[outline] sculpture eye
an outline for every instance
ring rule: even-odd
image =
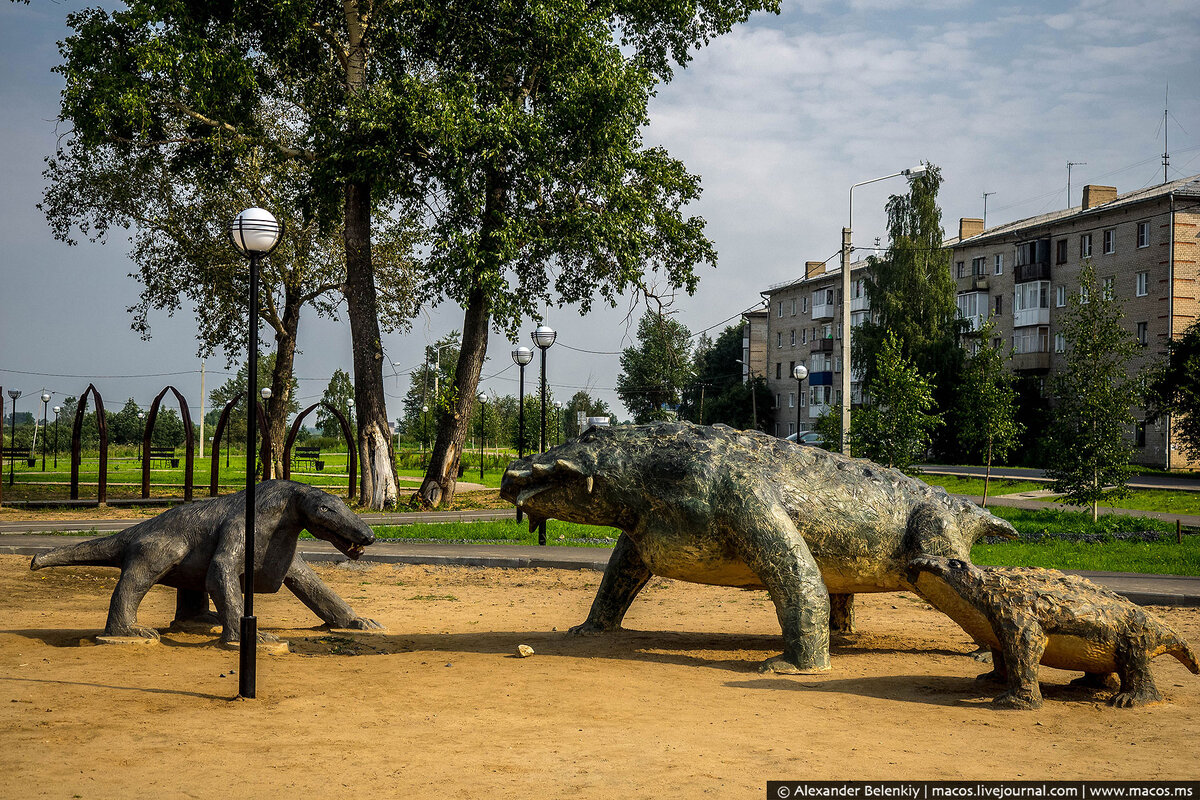
[[[958,559],[951,559],[948,563],[949,568],[956,570],[964,570],[968,567],[964,562]]]

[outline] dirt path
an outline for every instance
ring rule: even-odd
[[[291,594],[262,597],[256,604],[260,625],[292,641],[291,654],[260,658],[258,701],[235,701],[237,654],[214,647],[210,636],[171,634],[152,647],[95,646],[90,639],[102,627],[116,571],[78,568],[29,572],[26,558],[0,555],[0,798],[483,797],[762,797],[767,779],[838,778],[1195,778],[1200,714],[1200,680],[1168,656],[1153,662],[1157,681],[1169,702],[1148,708],[1116,711],[1065,684],[1073,674],[1043,669],[1044,708],[1036,712],[996,711],[987,706],[989,688],[974,681],[983,666],[964,655],[973,649],[957,627],[910,595],[870,595],[859,606],[860,635],[834,650],[832,672],[812,677],[760,676],[755,665],[781,647],[774,611],[764,594],[653,580],[626,618],[631,632],[596,638],[568,637],[562,632],[585,617],[600,575],[590,572],[369,565],[317,568],[358,610],[388,626],[384,634],[331,635],[309,627],[316,621]],[[142,605],[142,623],[165,626],[174,610],[173,593],[156,587]],[[1200,609],[1157,610],[1194,643],[1200,642]],[[524,642],[537,654],[521,660],[511,654]]]

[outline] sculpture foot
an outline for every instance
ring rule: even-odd
[[[272,634],[260,632],[257,635],[257,652],[271,654],[286,654],[290,651],[288,642],[280,639]],[[225,649],[232,650],[241,650],[241,643],[239,639],[220,639],[220,646]]]
[[[380,631],[386,630],[382,624],[372,619],[366,618],[355,618],[342,623],[329,623],[326,627],[330,630],[365,631],[369,630]]]
[[[139,639],[146,640],[150,642],[156,642],[160,640],[160,635],[157,629],[139,626],[130,626],[130,627],[110,631],[106,630],[101,635],[97,636],[97,642],[102,639],[117,640],[135,640]],[[136,643],[148,643],[146,642],[133,642]]]
[[[570,635],[598,635],[613,632],[621,631],[624,629],[619,625],[606,626],[589,620],[581,624],[569,628],[567,632]]]
[[[996,670],[992,670],[992,671],[978,675],[976,678],[977,681],[984,682],[1007,683],[1008,677],[1005,673],[1000,672]]]
[[[1111,706],[1119,708],[1130,708],[1163,701],[1162,695],[1154,688],[1144,689],[1118,693],[1108,702]]]
[[[802,667],[782,655],[768,659],[760,664],[758,668],[759,673],[767,673],[791,675],[814,674],[819,674],[830,671],[829,665],[819,667]]]
[[[170,630],[191,633],[208,633],[221,626],[220,617],[214,612],[210,611],[190,617],[174,619],[169,627]]]
[[[1036,709],[1042,707],[1042,699],[1039,695],[1024,691],[1010,691],[997,696],[992,703],[998,708],[1024,710]]]

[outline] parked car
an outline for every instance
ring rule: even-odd
[[[786,441],[797,442],[801,444],[815,446],[824,448],[825,444],[822,436],[818,433],[814,431],[806,431],[808,432],[795,433],[791,434],[786,437]]]

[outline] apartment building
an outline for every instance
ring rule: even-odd
[[[1070,296],[1080,293],[1078,276],[1084,261],[1092,261],[1100,288],[1118,298],[1125,309],[1125,324],[1144,348],[1129,368],[1134,371],[1163,352],[1167,339],[1179,336],[1200,314],[1200,175],[1119,195],[1113,186],[1084,186],[1082,205],[986,229],[980,219],[961,218],[958,236],[946,242],[952,250],[951,268],[958,285],[958,312],[976,332],[989,317],[995,322],[997,343],[1013,346],[1013,370],[1037,378],[1044,390],[1046,380],[1064,365],[1065,340],[1059,326]],[[1136,448],[1136,462],[1173,469],[1193,467],[1172,442],[1169,420],[1146,424],[1144,409],[1135,409],[1136,426],[1128,433]]]
[[[839,319],[842,300],[841,268],[827,269],[825,262],[806,262],[804,277],[772,286],[761,293],[767,305],[765,310],[745,315],[743,360],[748,366],[744,375],[763,374],[774,399],[774,412],[762,412],[766,432],[783,437],[795,432],[811,430],[815,420],[831,407],[841,403],[841,351],[842,325]],[[851,318],[853,326],[861,323],[869,314],[862,275],[867,262],[856,262],[851,265]],[[802,384],[793,378],[793,369],[799,363],[805,364],[810,372]],[[765,347],[753,348],[754,337],[765,334]],[[857,382],[852,382],[852,396],[857,397]]]

